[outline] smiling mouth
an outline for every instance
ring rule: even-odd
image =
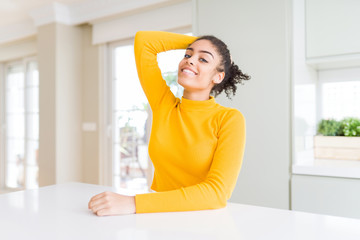
[[[182,69],[182,73],[183,72],[190,75],[196,75],[198,74],[188,69]]]

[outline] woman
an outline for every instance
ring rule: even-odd
[[[224,208],[235,186],[242,162],[245,144],[245,120],[242,114],[236,109],[224,107],[216,103],[214,97],[209,94],[219,95],[224,90],[229,98],[229,94],[237,92],[235,84],[251,78],[242,73],[232,61],[226,45],[220,40],[212,36],[206,36],[198,38],[179,34],[164,32],[143,31],[137,33],[135,37],[135,56],[139,79],[151,107],[153,114],[152,130],[149,145],[149,154],[155,168],[153,182],[151,188],[157,192],[126,196],[110,192],[104,192],[93,197],[89,203],[89,208],[98,216],[125,214],[157,212],[187,211]],[[184,92],[181,100],[173,95],[166,83],[162,78],[157,62],[157,53],[173,49],[186,49],[185,55],[179,64],[178,73],[178,83],[184,87]]]

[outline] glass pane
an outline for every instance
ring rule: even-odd
[[[37,87],[28,87],[26,91],[27,95],[26,98],[27,96],[26,102],[27,112],[38,112],[39,110],[39,88]]]
[[[24,112],[24,77],[22,65],[12,65],[14,66],[9,66],[7,69],[6,84],[6,111],[14,113],[15,112]]]
[[[6,85],[7,89],[25,88],[24,87],[24,71],[21,63],[16,65],[14,65],[7,67],[7,80]]]
[[[26,178],[27,188],[37,188],[38,186],[38,166],[27,166],[26,171]]]
[[[179,49],[177,50],[173,50],[159,53],[157,56],[157,61],[162,73],[178,71],[178,66],[180,62],[184,57],[185,53],[185,50],[183,49]]]
[[[25,136],[25,121],[24,114],[10,114],[8,113],[6,118],[6,122],[7,128],[6,134],[8,138],[24,138]]]
[[[323,118],[332,118],[340,120],[346,117],[355,117],[360,118],[360,81],[352,81],[348,82],[337,82],[323,83],[322,88],[322,100]]]
[[[119,47],[115,49],[115,77],[119,82],[114,87],[116,88],[116,92],[114,95],[114,104],[116,110],[120,110],[135,109],[139,108],[142,109],[144,105],[147,101],[145,94],[144,94],[138,79],[134,55],[134,50],[132,45]]]
[[[136,69],[133,50],[133,46],[123,46],[115,49],[115,79],[113,82],[113,127],[113,174],[114,186],[119,186],[129,188],[135,188],[134,184],[130,186],[130,184],[135,178],[143,178],[142,184],[145,180],[145,186],[147,189],[146,178],[146,172],[144,168],[148,163],[141,165],[140,162],[148,159],[147,146],[144,135],[145,129],[145,124],[148,118],[147,110],[148,106],[147,100],[139,82]],[[139,146],[143,146],[141,154],[139,156]]]
[[[28,77],[27,86],[38,86],[39,84],[39,78],[38,67],[36,62],[33,61],[28,63]]]
[[[7,139],[6,152],[6,164],[7,168],[6,169],[6,180],[7,178],[6,185],[8,187],[14,188],[17,187],[22,187],[24,184],[24,178],[23,180],[24,172],[24,141],[22,140],[17,140]]]
[[[39,131],[39,76],[37,63],[34,61],[28,63],[27,67],[26,92],[26,113],[27,111],[26,120],[27,120],[26,127],[26,166],[26,188],[38,188],[38,167]]]
[[[113,172],[114,176],[120,176],[120,144],[114,144],[113,149],[114,153],[113,154],[114,158],[113,167]]]
[[[38,140],[39,138],[39,115],[36,113],[32,114],[28,114],[27,117],[27,138],[31,140]]]
[[[24,140],[7,139],[6,146],[6,151],[7,155],[6,159],[7,163],[21,163],[23,162],[24,152]]]
[[[113,139],[114,143],[119,143],[120,141],[120,126],[124,125],[123,121],[127,117],[122,115],[123,111],[115,111],[113,114],[114,119],[113,120],[113,124],[114,132]]]
[[[8,88],[6,94],[6,112],[9,113],[23,113],[24,111],[24,88]]]
[[[27,166],[38,166],[38,151],[39,145],[38,141],[32,141],[28,140],[27,143],[27,152],[26,154]]]
[[[122,108],[126,108],[125,106],[121,106],[125,104],[121,102],[121,98],[120,91],[121,86],[120,81],[116,80],[114,80],[113,83],[113,93],[114,99],[113,106],[113,110],[118,110]]]
[[[183,58],[185,53],[185,50],[170,50],[172,51],[168,51],[160,53],[159,53],[157,57],[158,63],[162,73],[163,78],[166,82],[172,92],[176,97],[180,98],[183,94],[183,87],[177,83],[178,75],[178,66],[180,62]]]
[[[114,175],[113,180],[113,186],[117,188],[126,188],[126,185],[121,185],[121,180],[120,176]]]
[[[24,180],[23,175],[24,177],[23,170],[24,172],[24,167],[23,165],[19,165],[16,163],[8,163],[6,169],[6,187],[11,188],[16,188],[23,187],[24,185]]]

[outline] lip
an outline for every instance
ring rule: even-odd
[[[192,69],[188,67],[184,67],[186,68],[182,68],[181,71],[182,73],[184,70],[188,70],[192,72],[196,75],[199,74],[197,72]]]

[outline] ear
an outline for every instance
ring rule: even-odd
[[[225,72],[218,72],[215,76],[213,81],[216,85],[217,84],[221,83],[225,76]]]

